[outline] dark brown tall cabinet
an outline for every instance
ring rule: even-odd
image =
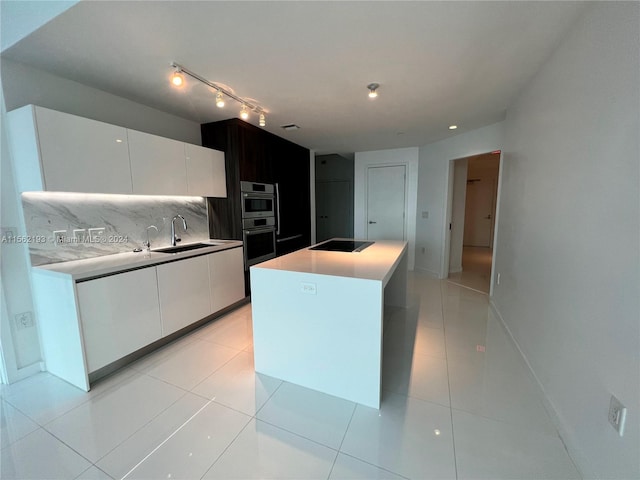
[[[280,255],[294,251],[309,245],[311,241],[310,190],[310,151],[305,148],[238,119],[231,119],[223,121],[203,124],[201,128],[203,146],[214,148],[225,152],[227,179],[227,198],[208,198],[209,210],[210,233],[212,238],[233,239],[242,240],[242,229],[240,181],[247,181],[277,184],[280,215],[278,219],[278,227],[276,253]]]

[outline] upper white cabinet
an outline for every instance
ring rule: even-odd
[[[226,182],[225,155],[223,152],[195,145],[184,143],[185,151],[187,183],[188,195],[214,197],[227,197]]]
[[[31,105],[8,113],[10,140],[14,161],[19,192],[30,191],[53,191],[112,193],[132,194],[132,187],[126,129],[112,125]]]
[[[133,185],[133,193],[138,194],[161,195],[187,195],[187,184],[184,147],[185,143],[158,136],[132,130],[128,130],[129,148],[131,167],[131,174]]]
[[[226,178],[224,153],[219,151],[190,144],[32,105],[28,105],[8,113],[9,125],[9,139],[19,193],[30,191],[53,191],[99,193],[165,195],[182,195],[226,197]]]

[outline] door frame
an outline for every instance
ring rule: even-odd
[[[451,234],[450,226],[452,222],[454,171],[455,161],[472,156],[476,156],[480,154],[469,155],[469,156],[450,159],[448,164],[447,193],[446,209],[444,217],[443,230],[443,244],[442,249],[440,278],[444,279],[448,278],[449,274]],[[494,286],[496,273],[495,270],[495,263],[498,241],[498,232],[500,216],[501,197],[503,177],[504,152],[500,149],[499,169],[498,173],[497,186],[495,215],[492,234],[493,249],[490,282],[489,297],[493,296]],[[493,152],[484,152],[488,154]]]
[[[381,168],[396,167],[400,166],[404,167],[404,207],[403,230],[403,241],[407,241],[408,233],[407,223],[408,213],[408,180],[407,176],[409,167],[408,163],[391,163],[385,164],[367,165],[366,170],[365,179],[364,212],[363,225],[366,236],[368,239],[368,209],[369,187],[369,173],[372,168]]]

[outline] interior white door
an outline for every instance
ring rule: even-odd
[[[367,168],[367,239],[376,240],[405,240],[405,226],[406,186],[406,166],[401,165],[394,166],[372,167]]]
[[[349,181],[322,181],[316,183],[316,193],[317,229],[316,238],[318,242],[337,237],[349,238],[353,236],[353,196]]]
[[[491,247],[495,191],[495,184],[492,180],[479,180],[468,181],[466,191],[464,233],[464,246]]]

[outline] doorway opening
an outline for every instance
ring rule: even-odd
[[[451,161],[453,176],[450,215],[450,239],[448,265],[448,280],[453,283],[488,294],[490,293],[498,186],[500,166],[500,150]]]

